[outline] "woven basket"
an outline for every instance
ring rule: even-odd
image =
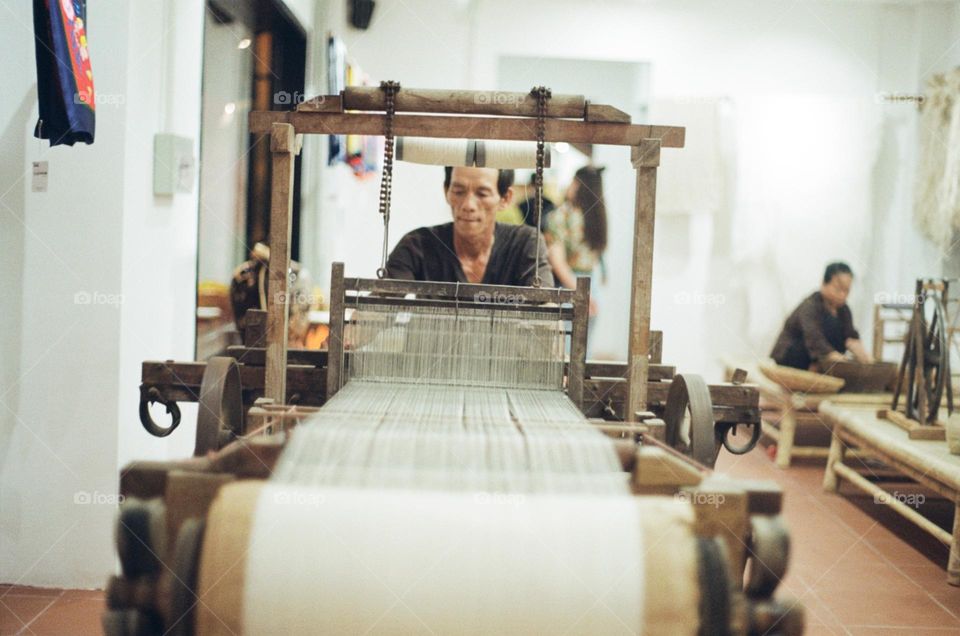
[[[758,364],[762,373],[772,381],[793,392],[827,394],[838,393],[844,384],[844,379],[803,370],[778,365],[772,362]]]

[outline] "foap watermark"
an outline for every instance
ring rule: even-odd
[[[916,303],[918,297],[914,294],[908,294],[892,292],[879,292],[874,295],[874,300],[875,304],[891,304],[912,305]]]
[[[706,305],[719,306],[727,303],[725,294],[697,292],[681,291],[674,294],[674,303],[680,305]]]
[[[883,505],[889,505],[894,501],[917,509],[925,503],[926,496],[921,493],[902,493],[895,491],[891,493],[885,492],[878,493],[874,495],[874,504]]]
[[[274,502],[279,505],[291,505],[301,507],[311,506],[316,507],[323,505],[326,500],[325,495],[321,493],[305,491],[279,491],[274,494]]]
[[[310,293],[299,291],[290,291],[286,292],[279,292],[274,295],[274,299],[276,303],[285,305],[289,304],[298,305],[306,305],[313,307],[321,304],[322,297]]]
[[[105,93],[93,91],[85,93],[74,93],[73,98],[73,103],[79,105],[81,104],[92,105],[96,107],[107,106],[117,107],[122,106],[126,103],[125,95],[120,93]]]
[[[474,301],[480,303],[484,303],[504,305],[519,305],[527,303],[526,297],[521,293],[516,294],[510,293],[492,292],[481,291],[474,295]]]
[[[890,92],[883,91],[875,93],[874,99],[875,103],[882,104],[888,102],[909,102],[922,104],[925,100],[925,96],[908,93]]]
[[[273,98],[274,105],[289,105],[296,106],[308,100],[317,104],[321,104],[325,102],[325,97],[321,96],[310,98],[305,94],[298,91],[290,92],[282,90],[274,93]]]
[[[527,94],[509,92],[493,91],[480,91],[475,94],[474,99],[475,104],[482,105],[486,104],[505,105],[515,106],[522,103],[526,98]]]
[[[524,504],[525,498],[524,494],[514,493],[486,492],[479,492],[474,494],[474,502],[480,505],[504,505],[518,507]]]
[[[124,495],[116,493],[102,493],[98,491],[76,491],[73,496],[73,502],[77,505],[109,505],[113,506],[121,504],[125,499]]]
[[[715,493],[691,491],[681,491],[675,495],[675,499],[680,502],[698,506],[711,506],[718,508],[725,503],[725,496],[721,493]]]
[[[118,307],[124,303],[124,295],[120,293],[111,293],[96,291],[90,291],[82,290],[75,293],[73,297],[73,301],[75,305],[105,305]]]

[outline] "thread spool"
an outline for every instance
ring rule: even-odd
[[[414,163],[449,166],[474,166],[476,141],[461,139],[441,139],[414,137],[397,137],[395,147],[395,154],[397,159]]]
[[[476,144],[476,151],[475,166],[480,167],[485,167],[501,169],[536,168],[536,143],[532,142],[501,140],[478,140]],[[549,168],[551,164],[551,146],[548,142],[544,147],[544,167]]]
[[[480,167],[501,169],[536,168],[536,144],[532,142],[505,140],[481,140],[443,139],[412,137],[397,137],[395,144],[395,155],[398,160],[429,165]],[[544,167],[550,168],[551,163],[551,144],[545,144]]]
[[[243,482],[224,486],[211,509],[205,535],[198,590],[198,634],[362,632],[381,616],[378,632],[450,633],[533,632],[696,634],[699,624],[698,554],[690,504],[655,497],[532,496],[501,503],[465,493],[303,488]]]

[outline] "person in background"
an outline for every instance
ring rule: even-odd
[[[852,314],[846,303],[854,277],[851,268],[844,262],[833,262],[826,267],[820,290],[813,293],[800,303],[787,319],[770,355],[777,364],[805,370],[820,371],[829,368],[830,363],[843,360],[849,351],[857,362],[870,363],[874,361],[864,347],[853,324]]]
[[[524,186],[525,192],[525,199],[518,204],[519,211],[523,218],[523,222],[528,225],[537,228],[536,192],[536,172],[533,172],[530,177],[528,185]],[[540,229],[545,231],[547,220],[549,215],[556,207],[555,203],[544,194],[542,198],[542,207],[540,221]]]
[[[242,330],[243,325],[242,321],[248,309],[267,310],[267,274],[270,251],[268,245],[257,242],[250,253],[250,258],[235,269],[230,286],[230,298],[235,322],[238,330]],[[312,286],[309,274],[298,262],[291,260],[290,265],[288,292],[288,347],[292,349],[305,348],[307,336],[310,326],[309,317],[312,301]]]
[[[601,263],[607,244],[607,219],[602,186],[602,168],[586,166],[578,170],[566,193],[564,202],[550,213],[546,222],[545,235],[548,247],[547,256],[557,282],[567,288],[575,288],[577,276],[590,277],[597,265]],[[592,297],[590,303],[590,316],[596,315],[598,309]]]

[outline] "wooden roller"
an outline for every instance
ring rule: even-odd
[[[395,111],[400,112],[445,113],[520,116],[537,117],[537,101],[531,94],[518,92],[420,89],[401,88],[395,99]],[[375,111],[385,111],[384,91],[378,87],[348,87],[342,93],[344,110]],[[546,116],[550,118],[568,118],[585,119],[587,111],[587,101],[583,95],[554,95],[548,100]]]
[[[637,600],[642,603],[643,627],[640,633],[696,634],[704,621],[717,618],[705,614],[704,595],[722,595],[704,582],[702,539],[696,537],[693,509],[670,498],[635,498],[644,541],[643,556],[644,598]],[[203,636],[247,633],[243,621],[245,609],[249,554],[256,548],[250,544],[264,482],[241,482],[222,489],[208,515],[197,584],[196,633]],[[712,570],[713,579],[726,577],[724,566]],[[616,584],[622,573],[610,572],[610,585]],[[464,613],[463,627],[468,632],[470,622],[469,613]],[[420,566],[411,563],[411,581],[417,580],[414,570]],[[284,580],[277,579],[271,585],[284,586]],[[507,582],[512,573],[505,571],[502,578]],[[323,506],[319,507],[314,513],[323,515]],[[598,597],[604,597],[604,590],[596,590]],[[297,546],[291,545],[286,548],[297,552]],[[311,507],[305,506],[304,512],[309,515]],[[726,605],[729,599],[717,599]],[[670,549],[656,549],[659,545]]]

